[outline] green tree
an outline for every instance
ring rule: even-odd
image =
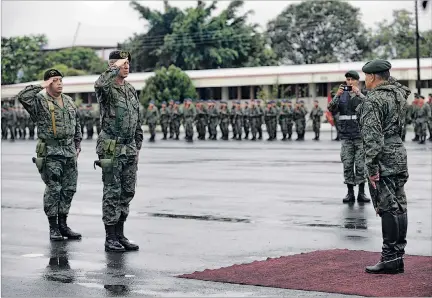
[[[96,52],[90,48],[78,47],[48,52],[45,57],[46,65],[50,66],[51,65],[62,64],[66,66],[71,69],[81,70],[85,74],[99,74],[107,68],[107,64],[101,58],[97,56]]]
[[[58,70],[65,76],[80,76],[88,74],[85,71],[77,69],[71,68],[64,64],[57,64],[52,66],[51,66],[39,72],[37,78],[39,80],[43,80],[44,73],[49,69],[53,68]]]
[[[237,12],[244,6],[244,1],[232,1],[227,8],[218,15],[212,16],[216,8],[216,0],[208,5],[201,1],[197,1],[196,7],[190,7],[184,11],[170,6],[168,1],[164,1],[164,12],[154,11],[139,4],[133,0],[130,5],[139,13],[140,17],[148,22],[149,30],[144,34],[137,34],[118,46],[131,51],[133,55],[131,66],[132,71],[151,71],[156,68],[163,66],[167,67],[172,64],[184,70],[191,69],[206,69],[251,66],[275,65],[277,61],[272,49],[268,47],[264,36],[256,31],[256,25],[247,24],[248,16],[253,12],[249,11],[242,15]]]
[[[45,35],[31,35],[29,36],[12,37],[8,38],[2,37],[1,56],[2,72],[1,77],[2,81],[2,85],[33,81],[37,79],[37,75],[41,69],[45,68],[45,62],[43,58],[44,54],[42,48],[47,45],[48,41]]]
[[[286,8],[273,20],[268,23],[267,33],[274,51],[280,61],[285,64],[304,64],[325,63],[349,61],[359,61],[370,51],[367,36],[366,30],[360,19],[360,11],[349,3],[335,0],[327,0],[323,1],[304,1],[300,3],[290,5]]]
[[[162,101],[177,100],[182,102],[186,98],[196,99],[197,96],[195,88],[190,78],[181,69],[172,65],[167,68],[163,67],[160,69],[155,71],[155,75],[149,78],[146,82],[145,86],[142,91],[140,101],[146,108],[151,100],[155,100],[155,105],[159,106]]]
[[[143,6],[136,1],[131,1],[130,5],[140,15],[140,19],[145,20],[148,24],[148,31],[143,34],[136,34],[132,37],[122,43],[119,43],[118,47],[122,49],[130,51],[132,53],[131,70],[134,72],[139,72],[152,71],[157,67],[164,65],[169,66],[169,57],[165,57],[161,55],[160,50],[164,43],[164,37],[172,32],[172,27],[175,21],[180,22],[183,17],[183,12],[178,8],[170,6],[168,1],[164,0],[164,11],[160,12],[156,10],[152,10],[147,7]]]
[[[413,14],[406,10],[395,10],[393,13],[393,20],[391,21],[385,20],[376,24],[378,25],[372,37],[371,43],[373,46],[373,52],[370,58],[395,59],[403,59],[416,58],[415,25],[415,20]],[[425,58],[432,57],[432,30],[420,32],[420,39],[419,43],[420,47],[420,57]]]
[[[196,7],[186,9],[184,17],[181,22],[175,22],[173,26],[173,32],[165,37],[165,41],[161,53],[171,57],[170,62],[183,69],[207,69],[241,67],[245,66],[274,65],[276,62],[275,58],[270,49],[265,48],[265,43],[263,38],[256,30],[256,25],[251,25],[247,24],[247,19],[252,12],[249,11],[242,15],[237,12],[244,6],[244,1],[231,1],[227,8],[218,15],[213,17],[212,14],[216,8],[216,0],[207,6],[203,1],[198,1]]]

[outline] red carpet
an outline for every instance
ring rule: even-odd
[[[228,267],[182,275],[177,277],[184,278],[238,284],[280,288],[366,296],[385,297],[419,297],[432,296],[432,257],[406,255],[405,260],[405,273],[393,275],[376,275],[364,273],[365,266],[373,265],[379,260],[380,254],[373,252],[344,250],[336,249],[311,252],[261,261],[255,261],[249,264],[235,265]]]

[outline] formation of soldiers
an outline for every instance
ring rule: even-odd
[[[35,135],[35,125],[31,119],[29,114],[22,106],[16,107],[12,106],[9,104],[3,104],[1,112],[1,122],[2,140],[7,140],[9,135],[12,142],[16,139],[26,139],[28,129],[29,135],[29,139],[34,139]]]
[[[415,136],[411,141],[417,141],[421,144],[425,144],[426,139],[428,130],[429,136],[428,140],[432,142],[432,94],[428,94],[428,100],[429,101],[425,102],[425,97],[416,93],[414,95],[414,99],[411,105],[409,105],[406,114],[406,124],[404,128],[403,141],[405,141],[405,138],[407,129],[407,125],[412,124],[414,129]]]
[[[225,140],[229,139],[230,126],[232,133],[231,139],[240,140],[244,139],[263,140],[263,133],[262,126],[265,125],[269,141],[276,141],[276,133],[279,125],[283,141],[292,139],[294,128],[298,141],[304,140],[306,123],[308,115],[315,135],[314,140],[319,140],[323,111],[315,99],[313,109],[309,112],[305,106],[303,100],[296,101],[294,106],[291,100],[269,101],[266,107],[262,105],[261,100],[252,100],[243,104],[239,101],[234,101],[229,109],[227,102],[221,101],[218,108],[214,100],[207,101],[201,100],[193,104],[190,100],[186,100],[183,109],[178,101],[171,100],[168,104],[164,101],[159,109],[151,102],[147,110],[141,109],[143,119],[145,124],[149,125],[150,141],[155,142],[156,126],[160,124],[163,135],[163,140],[170,139],[179,140],[180,130],[182,124],[186,132],[185,139],[189,142],[193,140],[194,126],[198,135],[198,140],[205,140],[207,133],[210,140],[217,140],[217,129],[218,125],[222,135],[220,139]],[[416,93],[414,100],[407,110],[403,139],[404,142],[408,124],[413,126],[415,137],[411,140],[423,144],[427,140],[432,142],[432,94],[429,94],[427,102],[425,97]],[[35,126],[28,112],[20,106],[16,107],[3,103],[1,117],[2,140],[27,139],[33,140],[35,136]],[[87,139],[93,139],[95,129],[98,135],[101,130],[100,111],[89,104],[79,106],[77,111],[81,126],[82,135],[86,131]],[[335,126],[338,131],[338,116],[334,113]],[[335,140],[340,140],[338,135]]]
[[[193,105],[191,99],[186,99],[184,107],[180,109],[180,102],[171,100],[168,104],[164,101],[159,109],[155,106],[154,102],[150,102],[149,106],[143,114],[144,123],[149,126],[150,137],[149,141],[154,142],[156,133],[155,131],[156,125],[160,124],[163,135],[163,140],[170,139],[179,140],[180,126],[183,125],[185,130],[185,139],[189,142],[193,142],[194,124],[198,135],[198,140],[205,140],[208,131],[208,140],[217,140],[217,127],[219,126],[222,135],[220,139],[229,140],[229,126],[231,126],[232,135],[231,139],[240,140],[244,139],[259,140],[263,139],[262,125],[265,124],[268,136],[268,141],[276,140],[277,125],[279,125],[284,141],[292,138],[294,126],[298,141],[304,140],[306,123],[306,118],[309,114],[315,134],[314,140],[319,140],[321,120],[323,113],[316,100],[310,113],[305,106],[303,100],[297,101],[294,107],[290,100],[281,100],[279,104],[275,101],[269,101],[266,107],[262,106],[260,99],[243,102],[234,101],[229,109],[226,101],[221,101],[220,106],[216,108],[216,102],[212,100],[208,101],[200,100]]]

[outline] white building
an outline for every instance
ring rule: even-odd
[[[196,88],[200,98],[205,99],[244,100],[257,99],[259,90],[264,89],[270,91],[278,85],[278,98],[303,99],[307,106],[311,106],[313,99],[319,99],[321,107],[325,108],[329,91],[343,82],[345,73],[350,70],[356,70],[360,75],[360,80],[364,81],[364,75],[361,69],[365,62],[353,62],[349,63],[339,63],[261,67],[204,70],[186,71]],[[99,75],[64,77],[64,92],[74,98],[80,97],[84,103],[89,102],[96,103],[96,98],[94,92],[94,83],[97,79]],[[412,92],[409,100],[413,100],[413,93],[417,92],[416,84],[417,76],[417,68],[416,59],[391,60],[392,67],[391,75],[410,88]],[[432,91],[432,58],[420,59],[421,87],[421,94],[425,96]],[[2,100],[11,99],[27,85],[40,83],[38,81],[19,84],[2,86],[1,95]],[[140,92],[145,85],[145,81],[155,73],[131,73],[127,80]]]

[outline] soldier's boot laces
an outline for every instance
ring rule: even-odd
[[[392,212],[384,212],[381,217],[382,225],[383,244],[380,262],[373,266],[367,266],[365,270],[367,273],[376,274],[396,274],[400,272],[400,258],[398,258],[396,250],[396,246],[399,235],[399,231],[398,227],[399,225],[398,218],[397,214],[393,214]]]
[[[348,193],[347,194],[343,200],[343,203],[346,203],[355,202],[354,187],[353,185],[347,184],[348,189]]]
[[[64,240],[59,230],[57,219],[57,216],[50,216],[49,218],[48,216],[50,235],[50,240],[57,241],[59,241]]]
[[[124,221],[119,221],[116,226],[116,233],[119,243],[128,251],[134,251],[139,250],[139,246],[130,242],[124,235]]]
[[[70,229],[67,224],[67,215],[59,214],[58,216],[58,220],[59,230],[61,234],[63,237],[67,237],[69,239],[74,239],[76,240],[81,239],[82,235],[79,233],[75,232]]]
[[[365,183],[361,183],[359,186],[359,190],[357,198],[358,203],[359,202],[370,202],[370,198],[367,197],[365,193]]]
[[[105,247],[105,251],[110,252],[123,252],[125,251],[125,247],[119,242],[117,237],[116,234],[116,225],[105,225],[106,234]]]

